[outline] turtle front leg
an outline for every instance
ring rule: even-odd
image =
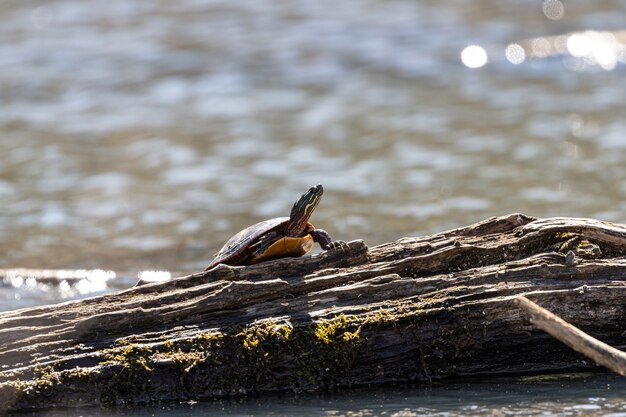
[[[321,229],[315,229],[311,228],[310,230],[307,230],[308,234],[312,237],[315,242],[319,243],[323,250],[327,250],[341,248],[348,246],[346,242],[341,240],[337,240],[333,241],[329,234],[325,230]]]

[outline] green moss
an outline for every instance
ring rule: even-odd
[[[125,369],[135,369],[149,373],[153,370],[149,365],[153,351],[151,347],[145,345],[131,344],[122,339],[117,341],[118,346],[108,350],[103,353],[104,360],[99,363],[101,365],[121,365]]]
[[[226,329],[200,332],[190,337],[176,339],[166,338],[148,343],[140,343],[139,337],[120,339],[111,347],[98,352],[101,361],[95,367],[58,370],[53,367],[39,367],[33,379],[17,379],[0,385],[0,399],[11,395],[29,400],[53,393],[61,399],[74,395],[84,401],[94,403],[117,403],[149,401],[153,398],[163,398],[163,387],[167,386],[167,394],[173,399],[196,398],[203,396],[239,395],[250,391],[276,388],[296,391],[330,389],[348,380],[363,352],[370,348],[368,335],[377,334],[379,329],[406,323],[412,329],[419,322],[424,306],[438,303],[442,300],[418,300],[390,303],[378,309],[369,308],[357,315],[341,314],[308,322],[293,323],[289,318],[269,318]]]
[[[326,345],[335,344],[345,342],[353,341],[358,339],[361,331],[361,325],[353,331],[348,331],[348,320],[342,312],[341,314],[331,319],[322,319],[317,322],[314,334],[318,341]]]
[[[46,399],[63,400],[68,391],[75,391],[76,387],[89,386],[99,374],[99,368],[83,368],[77,367],[73,369],[61,370],[55,370],[56,364],[43,366],[36,362],[34,367],[32,377],[28,378],[25,374],[18,378],[0,383],[0,399],[1,409],[14,407],[19,408],[26,408],[38,406],[49,406],[50,402]]]
[[[241,331],[234,337],[241,338],[244,349],[250,351],[258,347],[263,342],[274,340],[280,342],[287,342],[293,330],[293,327],[289,321],[283,321],[271,319],[266,319],[264,320],[256,321],[249,325],[245,325]]]

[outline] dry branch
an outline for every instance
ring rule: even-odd
[[[524,296],[521,296],[516,299],[517,304],[528,314],[531,316],[531,322],[557,339],[578,352],[583,354],[593,360],[598,364],[603,366],[623,376],[626,376],[626,353],[612,347],[588,335],[547,310],[539,306]]]
[[[588,369],[594,365],[528,323],[524,312],[511,306],[511,299],[526,294],[559,316],[616,347],[626,346],[626,227],[587,219],[537,219],[516,213],[430,236],[407,238],[370,248],[361,241],[350,242],[348,250],[335,250],[308,257],[278,260],[246,267],[217,266],[214,270],[84,300],[0,313],[0,404],[5,408],[18,408],[109,403],[133,403],[157,400],[181,400],[270,391],[318,391],[358,385],[398,383],[422,383],[446,377],[535,373]]]

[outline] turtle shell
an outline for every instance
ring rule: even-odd
[[[206,269],[207,270],[220,263],[239,265],[237,261],[239,257],[244,257],[246,250],[265,236],[275,241],[285,236],[280,230],[286,225],[290,218],[288,217],[278,217],[257,223],[239,232],[229,239],[217,254],[213,260]],[[277,236],[270,236],[274,234]]]

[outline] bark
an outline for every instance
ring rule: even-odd
[[[197,399],[273,391],[316,391],[368,384],[419,383],[450,377],[526,374],[589,369],[596,365],[534,327],[513,300],[522,294],[593,336],[619,349],[626,346],[626,227],[588,219],[557,218],[537,219],[516,213],[430,236],[407,238],[370,248],[361,241],[350,242],[347,249],[326,251],[310,257],[283,259],[246,267],[219,266],[209,271],[80,301],[0,313],[0,408],[18,408]]]

